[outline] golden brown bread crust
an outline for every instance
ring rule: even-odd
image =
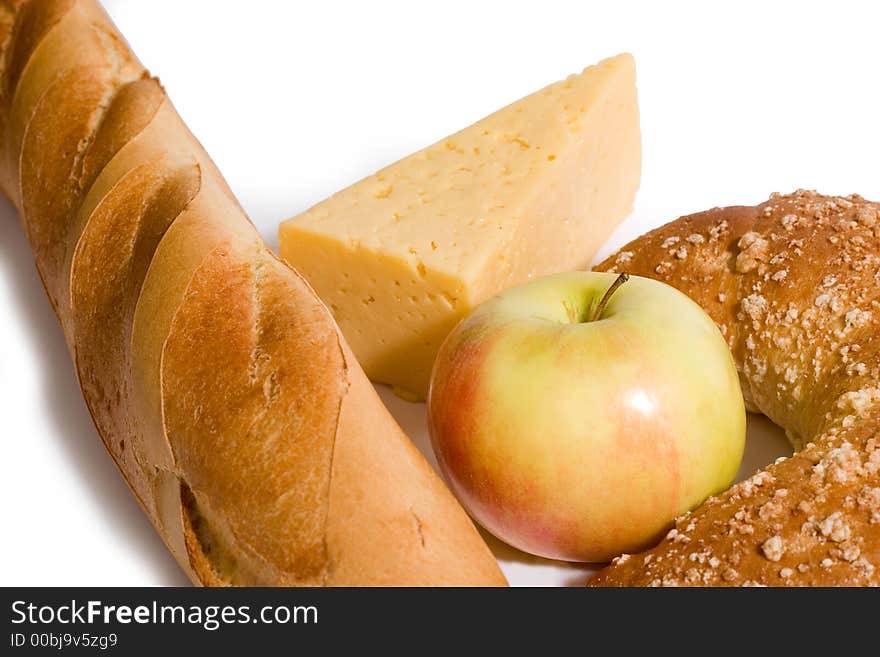
[[[0,186],[20,211],[49,298],[62,323],[89,409],[109,452],[185,572],[196,583],[280,585],[504,585],[498,565],[465,514],[382,405],[345,344],[330,315],[301,277],[275,258],[260,239],[206,153],[180,120],[157,80],[148,75],[94,0],[14,0],[0,3]]]
[[[880,284],[880,206],[856,196],[841,198],[800,191],[788,196],[774,195],[760,206],[717,209],[679,219],[634,241],[596,268],[608,271],[618,270],[659,279],[678,288],[699,303],[720,326],[734,354],[747,404],[784,428],[797,453],[780,460],[678,519],[667,537],[657,547],[637,555],[622,555],[590,582],[593,586],[764,585],[880,585]]]

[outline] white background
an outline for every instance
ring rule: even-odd
[[[879,17],[869,3],[759,3],[495,2],[391,3],[171,0],[107,1],[107,8],[146,65],[161,78],[186,121],[205,144],[267,240],[276,247],[276,224],[385,164],[457,130],[517,98],[621,50],[632,51],[637,59],[644,142],[643,180],[634,215],[613,236],[605,252],[658,223],[715,205],[760,203],[769,193],[803,187],[880,199]],[[61,333],[33,269],[30,251],[12,211],[0,200],[0,416],[2,420],[0,585],[165,585],[186,583],[106,456],[83,404]],[[491,542],[513,584],[581,584],[590,570],[535,560]],[[778,433],[759,417],[751,421],[746,471],[788,451]],[[384,396],[415,441],[425,446],[423,408]]]

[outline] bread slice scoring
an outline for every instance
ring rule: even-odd
[[[383,407],[322,303],[299,275],[276,259],[260,238],[207,154],[181,121],[158,81],[148,75],[98,4],[92,0],[15,0],[0,4],[0,188],[19,210],[48,296],[62,324],[86,400],[105,445],[182,568],[194,582],[212,585],[476,585],[505,583],[496,562],[465,513]]]

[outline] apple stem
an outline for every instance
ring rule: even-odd
[[[611,298],[618,288],[624,284],[631,276],[625,272],[619,275],[607,290],[590,316],[588,321],[595,321],[601,318],[604,311]]]

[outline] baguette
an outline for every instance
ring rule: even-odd
[[[604,271],[621,270],[662,280],[689,295],[706,310],[725,334],[739,371],[748,409],[763,413],[786,431],[795,451],[680,518],[661,544],[641,554],[620,556],[589,583],[594,586],[849,586],[880,585],[880,354],[880,294],[877,285],[880,248],[880,206],[856,196],[841,198],[800,191],[787,196],[775,195],[759,206],[720,208],[676,220],[636,240],[597,267]]]
[[[11,0],[0,5],[0,188],[20,212],[48,298],[61,321],[85,399],[102,440],[140,503],[189,579],[202,585],[504,585],[497,563],[462,509],[382,405],[328,312],[304,280],[270,253],[199,142],[186,129],[158,81],[146,72],[95,0]]]

